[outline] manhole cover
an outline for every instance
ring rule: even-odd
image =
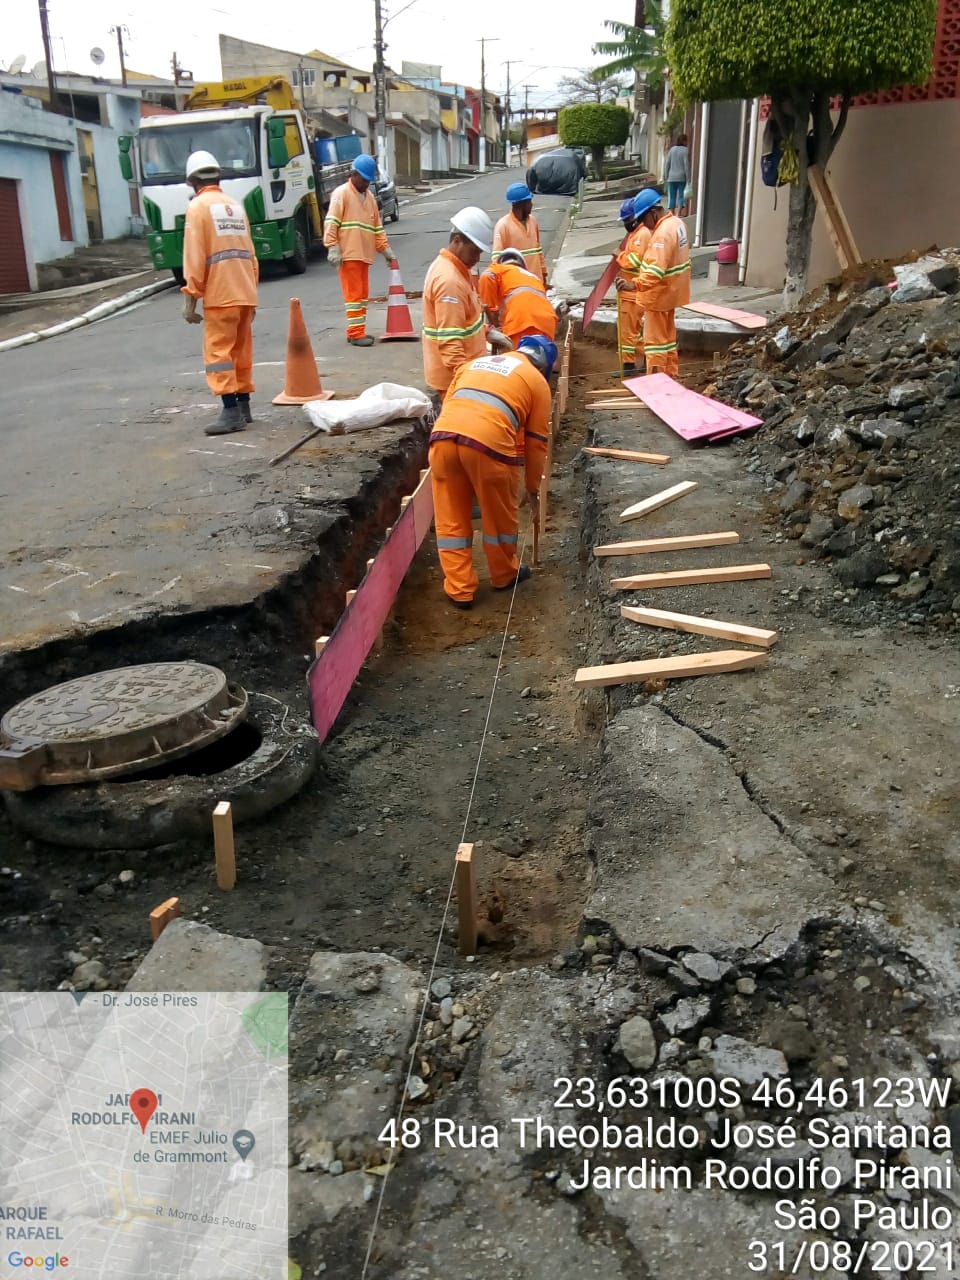
[[[102,672],[73,680],[41,692],[14,706],[0,721],[0,789],[25,790],[39,785],[73,783],[138,772],[189,753],[225,735],[245,717],[248,702],[244,690],[229,686],[223,673],[212,666],[194,662],[145,664]]]

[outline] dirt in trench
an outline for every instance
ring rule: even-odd
[[[384,950],[403,959],[426,961],[433,953],[465,817],[511,596],[492,591],[479,564],[482,586],[473,612],[454,611],[443,597],[432,535],[413,564],[386,629],[384,651],[363,669],[315,777],[304,792],[261,823],[237,829],[238,888],[226,895],[214,885],[212,845],[184,842],[144,852],[96,852],[55,847],[26,839],[0,813],[0,986],[49,989],[70,978],[79,952],[104,962],[108,987],[123,987],[149,946],[147,915],[169,895],[180,896],[184,915],[276,948],[273,978],[280,985],[296,986],[315,949]],[[569,488],[570,431],[556,456],[557,480],[540,572],[517,590],[465,840],[477,843],[478,886],[489,915],[484,955],[497,967],[549,957],[573,945],[593,871],[585,839],[585,785],[596,733],[583,719],[572,681],[582,606],[576,516]],[[154,654],[139,644],[117,645],[113,663],[189,657],[216,662],[234,679],[306,711],[305,662],[296,654],[266,654],[237,628],[222,622],[200,626]],[[440,954],[441,964],[453,958],[456,944],[454,907]],[[83,672],[83,653],[77,650],[69,674]],[[130,888],[117,880],[125,868],[136,872]]]

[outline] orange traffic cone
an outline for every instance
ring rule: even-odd
[[[400,340],[418,340],[420,335],[413,329],[412,319],[400,273],[398,261],[395,257],[390,264],[390,280],[387,303],[387,317],[386,332],[380,337],[381,342]]]
[[[290,305],[285,381],[284,391],[273,399],[273,404],[299,405],[316,400],[332,398],[334,392],[323,391],[299,299],[293,298]]]

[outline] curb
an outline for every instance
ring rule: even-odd
[[[142,299],[176,286],[172,278],[147,285],[100,304],[85,313],[72,319],[39,331],[28,332],[17,337],[0,341],[0,352],[11,350],[71,331],[105,318],[125,308]]]

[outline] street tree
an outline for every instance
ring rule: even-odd
[[[642,78],[653,94],[662,88],[668,64],[664,49],[666,21],[662,0],[645,0],[641,7],[643,22],[634,25],[612,20],[605,21],[604,25],[617,38],[600,42],[593,46],[592,53],[609,58],[595,69],[597,73],[611,75],[630,73]]]
[[[614,101],[618,96],[623,83],[619,76],[600,72],[596,69],[580,68],[577,74],[561,77],[558,82],[558,87],[567,104],[572,105],[587,102],[595,102],[599,103]]]
[[[603,158],[606,147],[622,145],[627,140],[630,124],[630,114],[623,108],[610,103],[586,103],[564,107],[559,113],[558,124],[560,139],[567,146],[580,146],[590,150],[596,172],[599,178],[603,176]]]
[[[781,135],[781,180],[791,182],[787,233],[784,302],[789,309],[805,293],[816,205],[808,174],[810,164],[825,168],[844,131],[853,97],[904,83],[923,83],[930,75],[938,0],[674,0],[665,43],[676,94],[687,102],[769,97],[771,113]]]

